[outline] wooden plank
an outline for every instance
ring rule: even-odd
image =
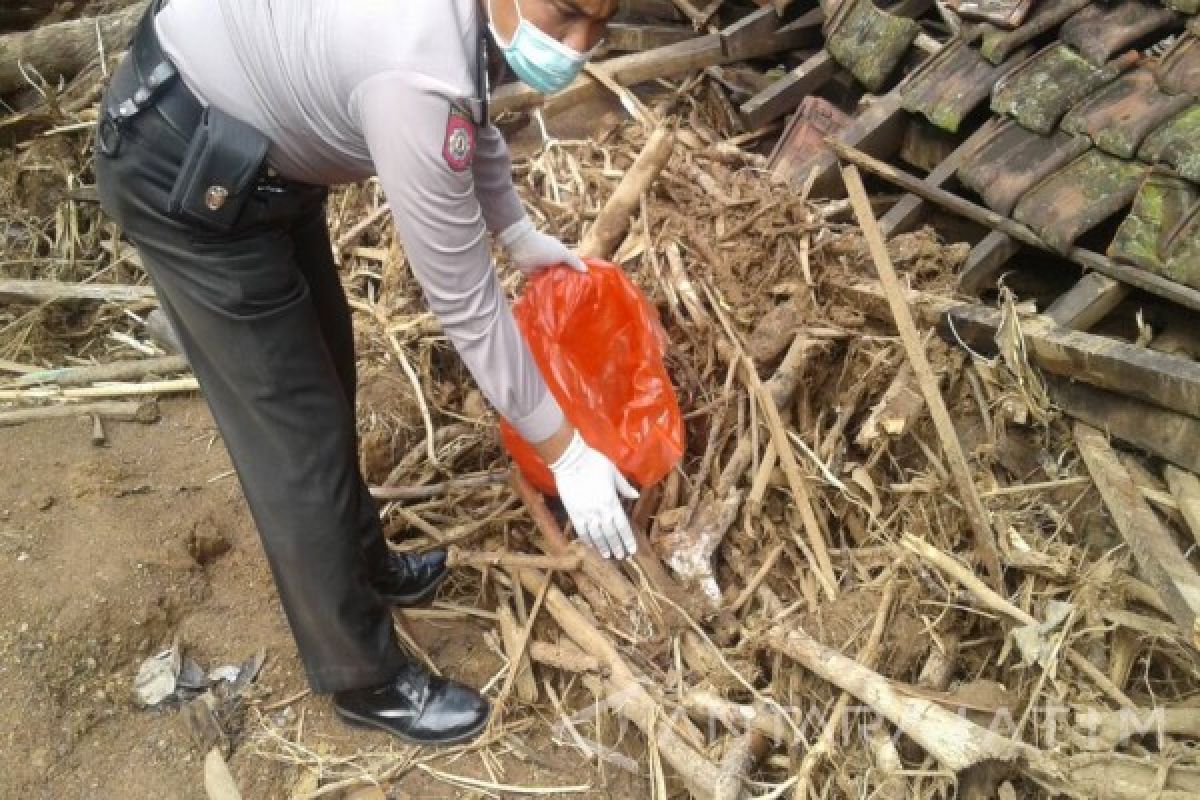
[[[671,0],[620,0],[618,8],[621,15],[626,16],[638,16],[650,19],[673,21],[684,20],[684,16]]]
[[[742,55],[755,39],[770,35],[778,29],[782,23],[780,16],[774,7],[769,5],[760,8],[724,28],[720,33],[724,54],[732,60],[742,60],[746,57]]]
[[[918,195],[907,193],[880,219],[880,227],[886,237],[909,231],[917,226],[926,212],[927,202]],[[952,153],[927,174],[924,180],[929,185],[939,187],[945,186],[953,179],[959,167],[987,135],[985,131],[978,131],[960,144]]]
[[[800,48],[820,39],[820,15],[811,12],[767,35],[759,35],[730,43],[728,39],[723,42],[720,33],[709,34],[650,51],[629,54],[594,64],[596,68],[604,71],[617,83],[627,86],[666,77],[672,77],[695,70],[732,61],[765,56],[785,50]],[[602,96],[607,90],[585,73],[563,91],[548,97],[519,82],[499,87],[492,95],[491,107],[495,112],[531,110],[540,106],[548,112],[560,111],[593,97]],[[729,58],[724,47],[728,47],[738,54],[737,58]]]
[[[1131,290],[1128,286],[1098,273],[1093,272],[1085,275],[1069,290],[1058,298],[1044,313],[1061,326],[1086,331],[1093,327],[1130,294]]]
[[[771,122],[792,112],[806,96],[814,93],[828,82],[839,69],[829,53],[823,49],[781,78],[773,82],[770,86],[741,105],[740,112],[747,128],[752,130],[760,128]]]
[[[958,281],[959,289],[965,294],[978,296],[986,289],[992,287],[1008,262],[1023,246],[1009,235],[994,230],[989,233],[973,247],[959,274]]]
[[[605,44],[610,51],[629,51],[638,52],[651,50],[689,40],[701,35],[690,27],[678,25],[654,25],[613,22],[606,27]]]
[[[1193,646],[1200,648],[1200,577],[1184,556],[1169,531],[1143,499],[1137,486],[1123,466],[1102,432],[1083,423],[1077,423],[1074,428],[1075,440],[1086,465],[1116,526],[1136,559],[1143,577],[1153,586],[1165,603],[1170,615]]]
[[[989,575],[993,589],[1000,590],[1003,584],[1003,575],[995,533],[972,479],[970,467],[940,391],[940,383],[929,362],[924,345],[906,300],[857,168],[849,166],[843,168],[843,180],[866,240],[909,361],[932,417],[961,500],[973,532],[976,551]]]
[[[1169,462],[1189,470],[1200,471],[1200,450],[1194,443],[1200,440],[1200,419],[1168,410],[1078,381],[1048,374],[1045,379],[1052,403],[1073,418],[1104,430],[1113,437],[1129,443]]]
[[[1021,327],[1032,362],[1046,371],[1115,391],[1190,416],[1200,415],[1200,363],[1185,357],[1156,351],[1118,340],[1063,328],[1047,317],[1036,315],[1021,318]],[[978,306],[960,306],[949,311],[948,316],[954,328],[954,335],[975,349],[986,352],[995,352],[993,337],[1003,318],[999,310]]]
[[[1002,232],[1022,242],[1043,250],[1055,252],[1028,227],[980,206],[941,188],[927,185],[921,179],[896,169],[872,156],[843,136],[829,143],[836,156],[855,164],[907,191],[921,195],[925,199],[964,217]],[[1200,311],[1200,291],[1132,266],[1115,262],[1103,255],[1074,246],[1065,257],[1088,270],[1095,271],[1168,299],[1195,311]]]

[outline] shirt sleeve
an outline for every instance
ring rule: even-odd
[[[525,216],[524,208],[512,182],[512,166],[507,145],[500,131],[491,123],[479,130],[477,147],[472,168],[475,182],[475,193],[481,208],[488,230],[494,233],[502,232]]]
[[[377,74],[360,85],[353,100],[373,162],[392,208],[395,224],[413,271],[430,307],[486,397],[526,440],[535,443],[549,438],[565,419],[517,327],[491,259],[471,159],[477,140],[469,116],[458,113],[441,84],[405,72]]]

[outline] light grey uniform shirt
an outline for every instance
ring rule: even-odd
[[[513,187],[507,146],[495,126],[476,127],[470,110],[478,105],[476,78],[479,14],[476,0],[172,0],[156,19],[160,40],[188,86],[200,99],[262,130],[272,141],[267,160],[286,178],[327,186],[379,175],[409,262],[430,306],[489,401],[530,441],[547,439],[564,420],[518,330],[490,258],[487,231],[499,232],[525,214]]]

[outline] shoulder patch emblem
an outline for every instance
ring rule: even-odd
[[[476,132],[474,124],[468,114],[456,105],[452,105],[448,116],[443,147],[443,156],[448,166],[452,171],[463,172],[472,165],[476,144]]]

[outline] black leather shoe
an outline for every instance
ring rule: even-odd
[[[398,553],[390,550],[387,564],[372,579],[373,585],[385,599],[394,605],[405,607],[419,605],[432,599],[447,574],[446,564],[447,554],[443,548],[421,553]]]
[[[476,691],[462,684],[433,675],[420,665],[410,662],[392,680],[378,686],[333,693],[333,704],[336,712],[349,723],[384,730],[411,744],[422,746],[450,745],[468,741],[476,737],[486,725],[490,711],[489,703]]]

